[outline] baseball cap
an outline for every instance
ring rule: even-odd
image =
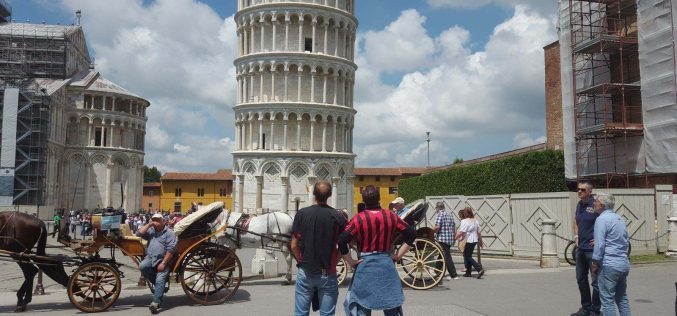
[[[154,219],[158,218],[162,219],[164,218],[162,214],[160,213],[156,213],[152,215],[151,219]]]
[[[398,197],[390,203],[395,204],[404,204],[405,202],[405,201],[402,197]]]

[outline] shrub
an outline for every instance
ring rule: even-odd
[[[543,151],[531,152],[516,156],[472,165],[451,167],[447,169],[426,174],[416,177],[400,180],[399,185],[399,194],[407,201],[412,201],[428,196],[465,195],[469,196],[540,192],[553,192],[566,191],[564,169],[564,159],[563,152],[559,150],[545,150]]]

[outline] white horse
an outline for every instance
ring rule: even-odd
[[[291,284],[292,280],[292,257],[290,249],[291,235],[291,231],[293,219],[289,214],[281,212],[273,212],[260,215],[247,215],[243,217],[245,214],[233,211],[229,212],[224,210],[216,221],[216,229],[220,228],[224,225],[229,225],[223,234],[217,236],[217,243],[226,245],[232,249],[249,248],[258,248],[279,251],[284,255],[287,266],[286,280],[283,284]]]

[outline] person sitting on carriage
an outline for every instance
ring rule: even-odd
[[[151,217],[151,221],[138,229],[137,236],[141,237],[149,241],[144,259],[140,263],[139,267],[145,279],[154,284],[154,291],[153,300],[149,307],[152,314],[158,314],[165,290],[165,286],[170,272],[171,272],[170,263],[172,259],[176,254],[177,237],[172,230],[166,227],[162,213],[156,213]]]
[[[362,196],[366,209],[352,218],[338,239],[338,247],[345,261],[352,267],[356,267],[351,285],[344,304],[346,315],[370,315],[372,309],[383,310],[386,316],[401,316],[404,297],[402,285],[393,261],[400,261],[414,243],[416,236],[416,230],[393,212],[384,210],[380,206],[380,195],[378,189],[369,184],[362,192]],[[402,234],[405,242],[391,258],[390,250],[397,233]],[[349,244],[352,239],[357,240],[359,260],[353,259],[349,251]],[[375,225],[370,223],[381,223]]]
[[[401,219],[404,214],[406,214],[409,209],[405,207],[405,200],[401,197],[398,197],[390,203],[393,204],[393,210]]]

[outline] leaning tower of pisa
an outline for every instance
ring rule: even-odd
[[[234,107],[236,147],[233,153],[234,207],[237,211],[261,209],[291,211],[313,204],[312,187],[318,180],[327,180],[333,185],[333,194],[329,203],[336,208],[352,208],[354,155],[352,151],[353,123],[356,112],[353,105],[353,92],[356,67],[354,60],[354,46],[357,23],[354,13],[354,0],[238,0],[238,11],[235,17],[237,25],[239,56],[235,61],[238,90],[237,103]]]

